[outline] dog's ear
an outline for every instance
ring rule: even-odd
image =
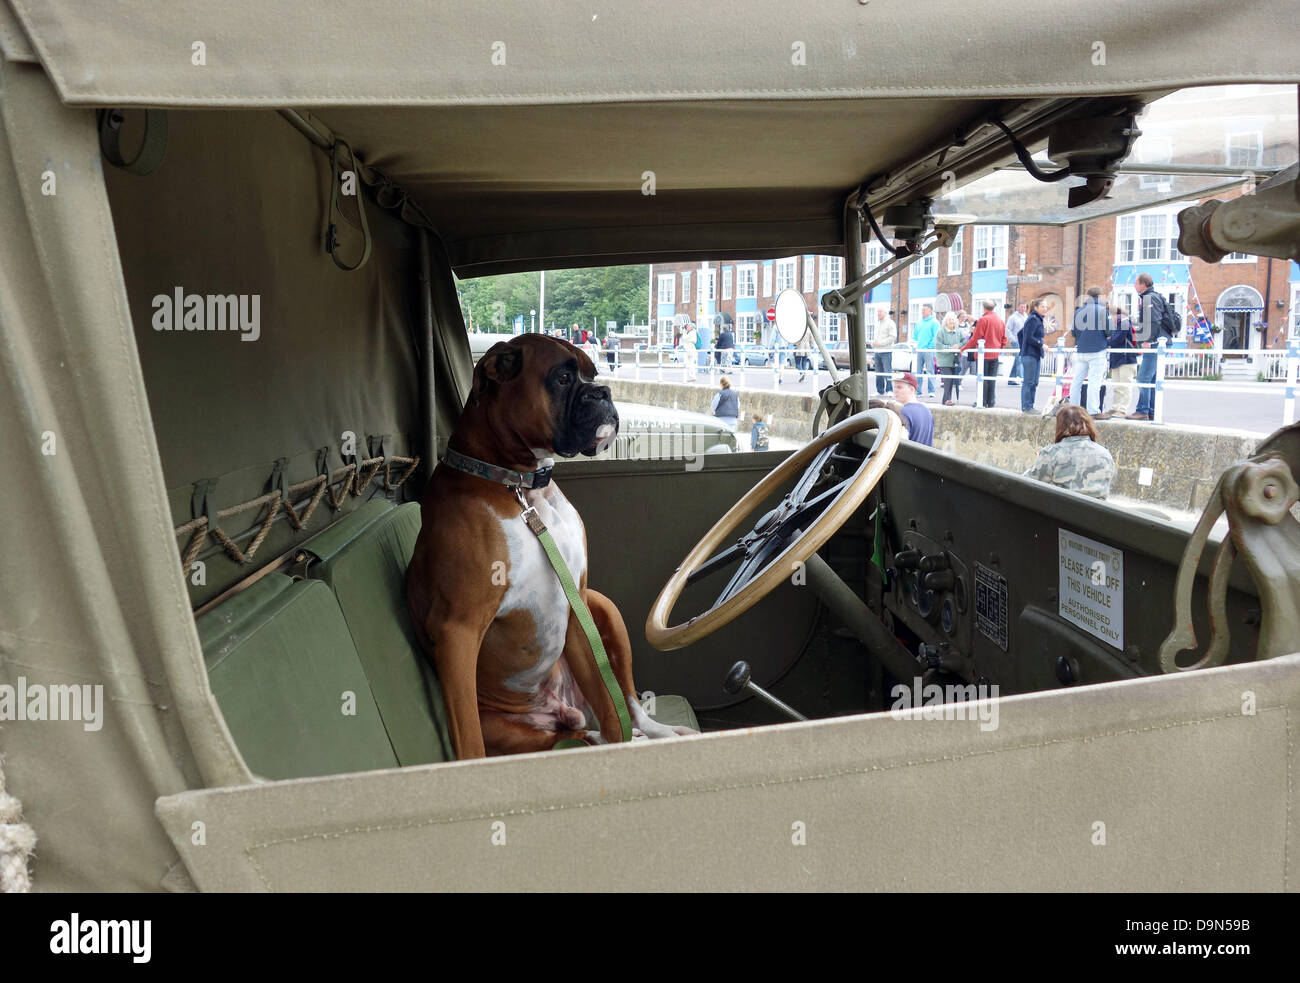
[[[473,390],[475,397],[485,395],[494,389],[496,385],[510,381],[517,377],[522,369],[523,351],[507,342],[498,342],[489,349],[481,359],[475,369]]]

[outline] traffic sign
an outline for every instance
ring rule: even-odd
[[[769,307],[765,313],[766,319],[770,322],[775,321],[776,317],[776,311],[775,307]]]

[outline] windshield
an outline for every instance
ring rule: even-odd
[[[1080,176],[1053,183],[1039,182],[1017,164],[998,170],[938,200],[935,212],[975,214],[981,224],[1063,225],[1070,224],[1183,199],[1201,197],[1229,188],[1250,187],[1297,161],[1297,87],[1289,85],[1239,85],[1184,89],[1153,102],[1139,120],[1141,133],[1115,181],[1109,197],[1075,209],[1066,207],[1069,189],[1085,183]],[[1035,162],[1048,171],[1055,166],[1044,151],[1035,155]]]

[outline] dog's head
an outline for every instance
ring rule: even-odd
[[[528,334],[498,343],[488,350],[475,368],[471,402],[477,404],[496,426],[514,432],[530,446],[566,458],[580,453],[591,457],[607,448],[618,433],[619,419],[608,387],[593,382],[597,370],[589,357],[580,349],[564,340],[538,334]]]

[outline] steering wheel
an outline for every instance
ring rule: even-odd
[[[646,639],[654,648],[666,651],[684,647],[716,631],[756,604],[820,548],[858,508],[881,479],[894,456],[902,434],[902,422],[893,411],[879,409],[858,413],[829,429],[786,460],[748,491],[697,543],[661,591],[646,620]],[[667,621],[685,587],[739,560],[738,568],[709,610],[671,627]],[[764,500],[801,469],[802,475],[777,507],[759,519],[750,532],[716,555],[711,555]],[[848,439],[869,429],[876,433],[867,450]]]

